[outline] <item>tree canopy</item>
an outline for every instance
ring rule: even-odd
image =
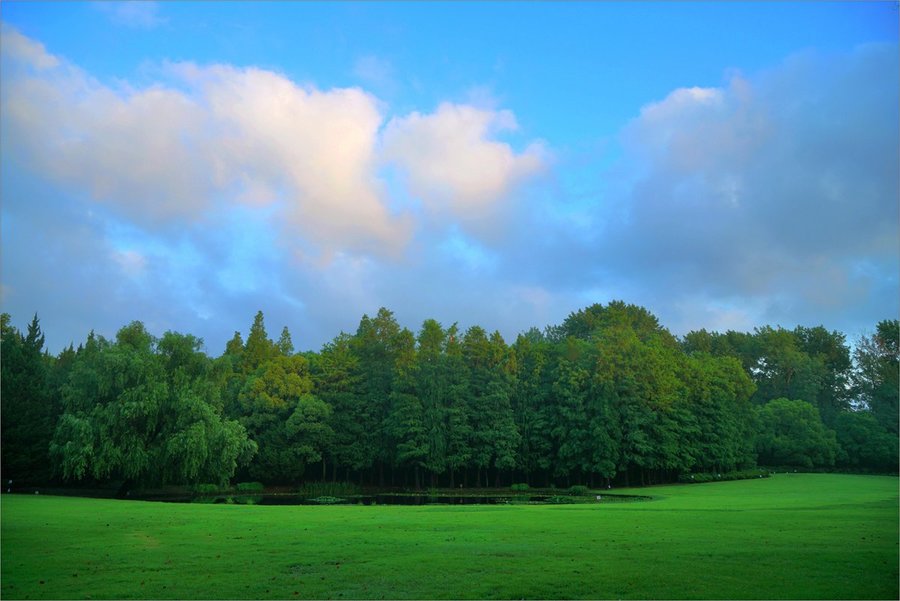
[[[523,333],[510,346],[501,335],[474,324],[465,331],[427,318],[415,332],[400,325],[392,312],[382,307],[374,317],[363,315],[355,334],[341,333],[318,352],[297,353],[287,326],[275,342],[268,336],[262,311],[256,313],[245,338],[237,330],[219,357],[208,357],[199,338],[170,331],[155,338],[140,321],[127,324],[110,341],[92,332],[83,344],[49,355],[37,315],[23,334],[2,317],[2,470],[12,478],[28,481],[130,481],[142,485],[199,483],[251,479],[273,484],[330,478],[384,485],[452,485],[646,483],[670,481],[693,472],[725,472],[761,465],[893,471],[897,469],[898,321],[882,321],[851,350],[843,334],[820,327],[760,328],[750,333],[694,331],[678,340],[646,309],[618,301],[573,312],[559,325]]]

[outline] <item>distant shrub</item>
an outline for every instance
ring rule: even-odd
[[[230,496],[220,495],[208,495],[206,496],[199,496],[192,499],[191,502],[201,504],[234,504],[234,498]]]
[[[583,496],[587,495],[589,490],[587,486],[581,485],[573,485],[568,489],[568,493],[573,496]]]
[[[241,482],[236,485],[237,492],[264,492],[264,485],[260,482]]]
[[[298,489],[298,494],[304,497],[310,498],[326,496],[337,497],[341,497],[354,496],[359,494],[359,487],[354,484],[347,482],[308,482]]]
[[[729,472],[715,472],[711,473],[705,472],[689,474],[683,474],[679,476],[679,482],[686,483],[701,483],[760,478],[765,478],[769,477],[770,473],[768,469],[756,468],[755,469],[741,470]]]
[[[196,494],[206,495],[210,495],[228,489],[216,484],[206,483],[202,483],[194,485],[193,489]]]
[[[238,504],[251,505],[255,505],[261,502],[263,497],[256,495],[243,495],[234,497],[234,502]]]
[[[555,495],[547,498],[545,502],[551,504],[569,504],[577,502],[570,497],[559,495]]]
[[[521,492],[528,491],[530,487],[527,483],[516,483],[511,485],[511,490],[515,492]]]
[[[314,503],[326,505],[335,504],[345,503],[346,499],[330,496],[325,495],[310,499]]]

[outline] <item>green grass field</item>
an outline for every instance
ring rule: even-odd
[[[2,598],[255,598],[769,598],[898,599],[898,478],[873,476],[788,474],[765,479],[632,490],[656,497],[652,501],[598,505],[525,506],[283,506],[189,505],[35,496],[3,495],[1,506]]]

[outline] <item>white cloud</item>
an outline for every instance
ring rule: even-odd
[[[106,14],[113,23],[127,27],[142,29],[152,29],[166,22],[159,14],[159,3],[147,0],[132,0],[130,1],[105,1],[92,3],[96,8]]]
[[[397,163],[405,172],[411,192],[422,200],[429,209],[453,214],[459,218],[479,217],[491,211],[497,203],[505,199],[515,186],[544,169],[548,162],[547,151],[541,142],[532,142],[522,153],[516,153],[509,144],[493,139],[493,134],[505,130],[516,130],[517,124],[512,112],[505,110],[496,111],[443,102],[434,113],[423,115],[417,112],[389,121],[384,134],[384,159]]]
[[[135,222],[151,227],[205,218],[208,213],[227,209],[230,203],[278,204],[283,212],[276,220],[288,244],[298,243],[307,252],[327,255],[339,250],[388,254],[397,253],[410,237],[410,220],[388,214],[382,183],[377,179],[375,148],[382,117],[376,98],[356,88],[324,90],[300,87],[282,75],[261,69],[179,64],[169,67],[179,86],[159,84],[143,89],[111,88],[69,64],[45,53],[40,46],[18,34],[4,37],[3,146],[23,157],[37,171],[81,191]]]
[[[318,89],[269,70],[181,63],[163,68],[160,82],[141,89],[101,82],[12,29],[3,28],[2,57],[3,254],[2,303],[19,320],[38,311],[49,334],[79,342],[91,326],[108,335],[132,319],[144,319],[156,333],[171,328],[200,334],[218,354],[234,328],[248,326],[257,309],[264,309],[271,333],[287,322],[300,348],[313,348],[383,305],[396,310],[402,324],[415,328],[426,317],[499,328],[510,339],[529,326],[556,323],[581,306],[618,297],[647,306],[677,332],[697,327],[746,329],[765,323],[816,324],[853,331],[897,311],[898,88],[896,46],[864,49],[850,55],[789,61],[766,73],[734,78],[721,88],[682,88],[644,108],[622,134],[624,166],[596,198],[567,196],[565,178],[537,180],[550,161],[540,141],[516,147],[506,139],[521,140],[513,114],[486,100],[440,105],[433,113],[412,113],[384,122],[388,108],[361,88]],[[505,226],[509,234],[485,240],[476,225]],[[404,184],[417,199],[390,198]]]
[[[353,74],[365,83],[378,89],[393,90],[396,88],[396,83],[394,69],[392,65],[388,60],[372,55],[366,55],[357,59],[353,68]]]
[[[112,258],[120,267],[125,274],[131,277],[135,277],[139,276],[145,271],[147,264],[147,260],[145,256],[139,252],[132,249],[116,250],[112,252]]]
[[[431,214],[463,221],[477,221],[492,213],[517,185],[546,167],[546,150],[538,141],[519,153],[493,137],[498,132],[517,128],[512,112],[443,103],[434,114],[398,117],[384,127],[383,105],[373,96],[360,88],[321,89],[299,85],[275,71],[219,65],[169,64],[162,70],[166,80],[144,88],[107,85],[65,61],[47,53],[40,45],[10,29],[4,37],[3,144],[23,157],[32,168],[108,206],[135,223],[155,228],[201,220],[238,202],[261,207],[275,204],[279,212],[273,219],[286,243],[302,255],[327,259],[342,251],[397,257],[412,236],[414,224],[410,214],[395,214],[379,169],[394,162],[408,175],[409,185]]]
[[[875,306],[897,309],[896,287],[891,298],[885,297],[884,281],[896,281],[898,226],[898,70],[896,45],[862,47],[851,53],[832,56],[802,55],[754,77],[734,77],[725,87],[710,89],[690,88],[675,90],[662,101],[645,106],[638,117],[623,130],[625,177],[631,184],[610,197],[609,204],[594,214],[594,260],[610,280],[634,284],[649,303],[661,305],[661,316],[670,323],[686,323],[684,307],[694,304],[711,309],[695,312],[713,323],[806,323],[847,318],[854,310],[869,311]],[[748,314],[739,307],[754,307]],[[862,271],[861,264],[876,266]]]
[[[2,52],[4,74],[2,92],[3,149],[17,154],[36,170],[60,182],[84,191],[97,201],[107,203],[134,219],[155,223],[178,217],[195,217],[207,206],[210,196],[201,158],[193,149],[204,143],[200,139],[203,116],[197,104],[180,92],[155,86],[144,90],[117,90],[102,84],[75,67],[55,57],[45,54],[9,52],[5,43]]]
[[[183,64],[175,68],[189,84],[199,90],[217,133],[214,167],[215,179],[219,185],[230,185],[236,177],[251,189],[263,190],[263,196],[273,197],[272,190],[283,190],[282,199],[292,226],[326,248],[339,241],[339,248],[371,252],[396,252],[408,240],[410,224],[404,219],[394,218],[388,213],[382,184],[375,175],[375,146],[382,119],[378,100],[356,87],[323,91],[310,87],[302,88],[278,73],[253,68],[241,69],[220,65],[204,68]]]
[[[49,69],[59,66],[59,60],[47,52],[44,45],[25,36],[14,29],[4,24],[0,33],[0,45],[3,55],[7,55],[16,60],[33,65],[35,69]]]

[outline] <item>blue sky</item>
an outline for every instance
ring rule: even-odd
[[[255,310],[263,309],[270,334],[287,324],[299,349],[314,349],[384,305],[414,331],[424,318],[499,329],[508,340],[531,326],[552,325],[584,305],[618,299],[645,305],[677,334],[698,328],[747,330],[762,324],[821,325],[856,336],[898,312],[898,12],[896,3],[137,3],[4,3],[2,15],[2,298],[2,307],[21,328],[38,311],[52,350],[82,341],[91,327],[108,336],[135,318],[159,335],[168,328],[202,336],[216,355],[236,328],[245,334]]]

